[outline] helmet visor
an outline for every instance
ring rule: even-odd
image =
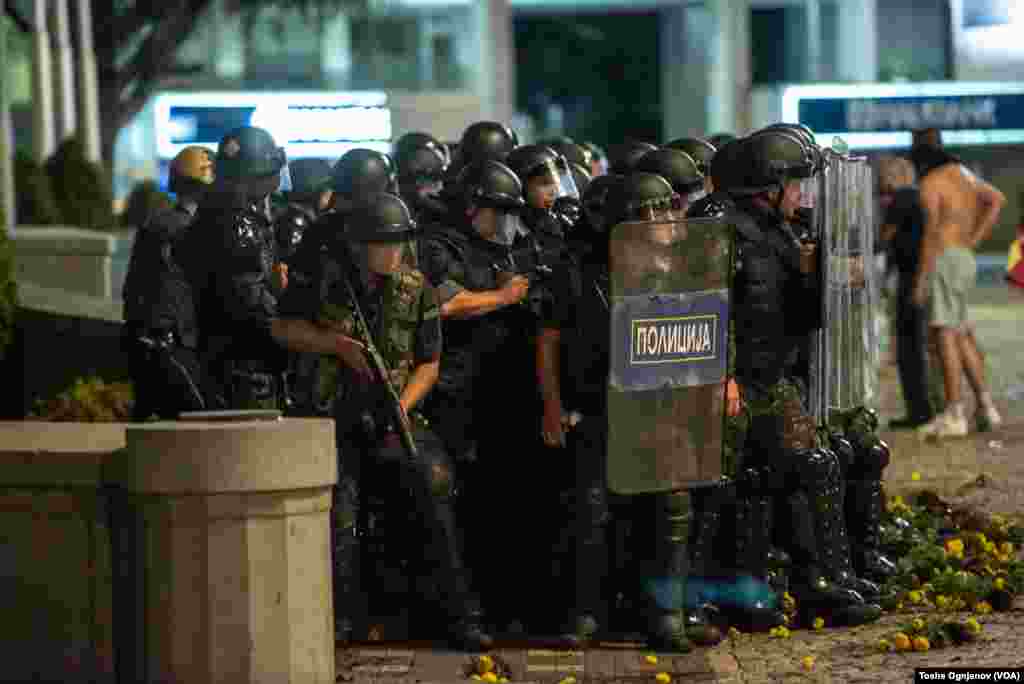
[[[815,177],[800,179],[800,190],[801,194],[800,207],[807,209],[813,209],[817,206],[818,200],[818,195],[820,187],[819,179]]]
[[[279,172],[280,181],[279,182],[278,191],[284,193],[293,192],[293,184],[288,164],[286,162],[281,168]]]
[[[553,193],[552,200],[564,197],[580,198],[579,192],[571,168],[563,156],[552,160],[548,160],[540,163],[531,169],[528,175],[528,183],[541,184],[550,187]]]

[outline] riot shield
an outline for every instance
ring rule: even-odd
[[[608,408],[608,484],[616,494],[655,493],[717,482],[723,472],[724,383],[727,370],[730,310],[729,299],[733,254],[733,230],[721,219],[683,219],[671,222],[625,222],[611,229],[609,247],[610,286],[610,366],[607,390]]]
[[[834,414],[859,407],[877,408],[879,397],[879,347],[874,315],[878,293],[874,262],[874,184],[873,171],[866,158],[849,156],[826,149],[822,186],[820,236],[823,292],[822,328],[814,345],[811,397],[816,417],[829,423]]]

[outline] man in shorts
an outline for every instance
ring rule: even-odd
[[[932,420],[918,429],[922,435],[937,438],[963,436],[969,433],[962,393],[961,376],[965,371],[976,396],[976,419],[980,431],[997,428],[1002,422],[986,384],[984,362],[968,323],[968,296],[976,281],[976,264],[974,252],[978,244],[988,238],[1006,201],[1002,192],[977,177],[958,160],[930,141],[921,141],[912,150],[911,155],[920,176],[920,200],[925,213],[925,226],[921,248],[921,256],[914,282],[913,301],[919,306],[929,303],[929,326],[937,341],[944,379],[947,408]]]

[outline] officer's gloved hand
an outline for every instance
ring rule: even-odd
[[[556,199],[552,208],[552,212],[562,226],[565,233],[568,234],[572,231],[579,221],[582,213],[581,205],[578,199],[571,197],[561,197]]]

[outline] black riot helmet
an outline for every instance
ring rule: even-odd
[[[639,221],[666,218],[665,214],[676,213],[681,216],[685,208],[680,197],[673,189],[667,180],[656,174],[641,172],[633,172],[624,178],[622,182],[615,185],[614,190],[607,199],[605,213],[609,226],[626,221]]]
[[[687,154],[677,149],[662,148],[646,154],[637,161],[634,167],[635,171],[655,174],[662,177],[669,182],[675,192],[692,200],[698,199],[697,192],[703,194],[704,177],[698,168],[696,161]]]
[[[578,163],[570,163],[570,169],[577,189],[581,198],[592,181],[589,167],[583,165]]]
[[[326,160],[313,158],[295,160],[289,163],[289,168],[292,184],[292,190],[289,194],[291,199],[296,199],[300,200],[318,195],[323,192],[331,189],[332,172],[330,164]]]
[[[782,190],[787,181],[810,178],[817,169],[815,157],[810,149],[800,140],[789,132],[777,130],[759,132],[742,140],[724,172],[724,185],[719,185],[716,177],[716,187],[727,191],[734,196],[748,196],[776,190]]]
[[[280,173],[286,168],[287,160],[283,148],[278,147],[270,133],[261,128],[250,126],[243,126],[228,132],[219,143],[215,161],[215,177],[223,179],[240,179],[272,176]]]
[[[598,234],[604,234],[612,224],[608,223],[606,210],[609,197],[613,197],[616,193],[615,187],[624,181],[624,176],[613,174],[607,174],[595,178],[587,188],[582,197],[583,212],[586,219],[586,225],[594,232]]]
[[[464,166],[477,161],[488,160],[495,160],[504,162],[508,155],[518,144],[518,139],[515,133],[509,127],[497,122],[489,121],[482,121],[470,125],[464,132],[459,144],[458,154],[460,164]]]
[[[362,201],[344,218],[346,239],[358,242],[405,242],[416,236],[418,229],[409,209],[400,197],[391,193],[385,192],[368,196]]]
[[[707,176],[710,174],[710,163],[717,150],[716,147],[707,141],[699,138],[681,138],[670,142],[665,145],[666,148],[679,150],[690,156],[696,163],[702,175]]]
[[[336,162],[332,170],[332,189],[340,195],[351,198],[383,192],[393,192],[397,191],[396,172],[393,162],[389,156],[373,150],[362,148],[357,148],[348,151]]]
[[[580,164],[589,170],[593,157],[592,153],[582,146],[572,142],[567,142],[568,139],[558,139],[547,145],[561,155],[570,163]]]
[[[579,198],[579,193],[577,189],[567,160],[549,147],[542,145],[526,145],[518,147],[511,152],[506,160],[506,164],[520,179],[524,186],[524,193],[529,183],[535,178],[544,177],[558,187],[554,198],[565,197]]]
[[[394,159],[400,184],[420,184],[441,181],[448,165],[448,153],[442,144],[428,134],[415,132],[402,136],[394,145]]]
[[[614,146],[611,150],[609,158],[610,162],[610,172],[615,174],[626,175],[631,172],[636,161],[646,153],[657,149],[656,145],[635,141],[631,141]]]
[[[816,143],[814,134],[808,127],[802,124],[780,123],[775,123],[750,135],[757,135],[773,131],[781,131],[789,133],[795,137],[808,148],[815,159],[815,172],[824,167],[824,159],[819,148]]]
[[[459,174],[452,192],[466,206],[492,207],[511,211],[520,210],[525,206],[522,183],[515,173],[503,163],[493,160],[486,160],[472,163],[465,167]]]

